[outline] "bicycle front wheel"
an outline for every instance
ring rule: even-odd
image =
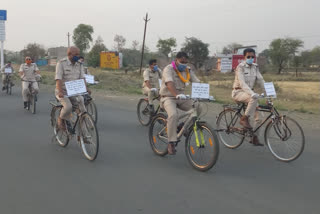
[[[36,98],[37,100],[36,96],[38,95],[35,94],[31,96],[31,100],[32,110],[31,108],[32,114],[36,114]]]
[[[265,133],[265,141],[269,149],[274,157],[279,160],[285,162],[289,162],[294,160],[298,158],[302,153],[304,149],[305,142],[305,138],[304,133],[301,127],[295,120],[291,118],[286,116],[278,117],[274,121],[270,121],[266,128]]]
[[[167,128],[166,124],[167,124],[166,120],[166,116],[162,114],[158,114],[153,119],[149,128],[149,142],[153,151],[156,155],[163,156],[167,155],[168,153],[168,143]]]
[[[51,113],[51,124],[53,128],[55,138],[58,143],[61,147],[65,147],[68,145],[69,141],[69,136],[66,130],[63,130],[59,129],[57,122],[58,118],[60,114],[60,112],[62,108],[60,107],[53,107]]]
[[[240,115],[238,115],[236,111],[232,109],[227,109],[220,113],[220,114],[217,120],[218,137],[221,142],[228,148],[233,149],[237,148],[244,142],[245,136],[242,134],[243,128],[240,124]]]
[[[95,122],[94,121],[90,115],[86,113],[85,113],[81,115],[79,123],[80,127],[80,140],[81,148],[85,157],[89,160],[91,161],[95,160],[98,154],[99,148],[99,137]]]
[[[150,124],[151,120],[151,113],[148,108],[148,101],[145,99],[140,99],[138,104],[137,107],[137,114],[139,122],[144,126],[148,126]]]
[[[98,115],[97,108],[93,100],[91,100],[86,107],[87,112],[92,118],[97,125]]]

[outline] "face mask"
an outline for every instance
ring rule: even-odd
[[[156,65],[153,67],[153,71],[158,71],[158,66]]]
[[[246,59],[246,63],[250,65],[253,64],[254,60],[254,58],[249,58],[251,59]]]
[[[73,56],[72,58],[72,62],[78,62],[79,61],[79,57],[77,56]]]
[[[180,72],[185,71],[187,67],[187,64],[179,64],[178,67],[177,67]]]

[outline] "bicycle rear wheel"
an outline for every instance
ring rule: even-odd
[[[54,134],[55,137],[57,141],[60,146],[65,147],[68,145],[69,141],[69,136],[66,130],[63,130],[59,129],[57,122],[58,118],[60,114],[60,112],[62,108],[60,107],[53,107],[51,113],[51,124],[53,128]]]
[[[166,123],[166,116],[162,114],[157,114],[153,119],[149,128],[149,142],[153,151],[156,155],[163,156],[167,155],[168,153],[168,140]]]
[[[285,162],[289,162],[294,160],[298,158],[302,153],[304,149],[305,142],[305,138],[304,133],[300,125],[293,119],[287,116],[283,116],[275,119],[274,121],[270,121],[266,128],[265,133],[265,141],[269,149],[274,157],[279,160]]]
[[[137,107],[137,114],[139,122],[144,126],[148,126],[150,124],[151,120],[151,113],[148,108],[149,103],[148,102],[147,100],[142,98],[143,99],[140,99],[138,104]]]
[[[97,108],[93,100],[92,100],[87,104],[86,108],[87,112],[92,118],[97,125],[98,116],[97,109]]]
[[[240,115],[236,114],[237,113],[235,110],[231,109],[227,109],[220,113],[220,114],[217,120],[217,126],[218,132],[217,134],[220,141],[227,147],[231,149],[234,149],[239,147],[244,141],[245,137],[242,133],[243,132],[243,128],[240,124]]]
[[[91,161],[95,160],[98,154],[99,148],[99,137],[95,122],[94,121],[90,115],[86,113],[85,113],[80,116],[79,126],[80,124],[80,142],[83,153],[87,159]]]
[[[207,171],[213,167],[218,159],[219,153],[219,143],[218,138],[216,134],[210,126],[205,122],[199,122],[196,129],[196,134],[194,128],[191,128],[186,139],[185,144],[185,150],[187,158],[190,164],[196,169],[200,171]],[[197,141],[198,138],[198,143]]]

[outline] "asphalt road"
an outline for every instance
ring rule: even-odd
[[[158,157],[153,154],[147,141],[147,128],[140,126],[136,117],[136,99],[121,97],[96,97],[99,114],[100,153],[96,161],[90,162],[85,159],[75,141],[71,142],[67,148],[62,148],[52,141],[53,132],[49,122],[50,102],[51,93],[41,91],[38,104],[38,113],[34,115],[22,109],[22,102],[20,92],[16,87],[12,96],[0,93],[0,134],[1,138],[0,161],[0,213],[6,214],[17,213],[29,214],[74,213],[80,214],[143,213],[151,214],[164,213],[231,213],[244,214],[255,213],[270,214],[297,213],[316,214],[320,213],[319,195],[320,189],[320,160],[319,129],[313,128],[315,124],[319,124],[319,119],[309,123],[305,128],[307,143],[305,151],[301,158],[289,164],[276,161],[266,147],[258,148],[245,144],[237,150],[229,150],[220,145],[220,157],[215,167],[206,173],[195,171],[188,163],[184,153],[184,144],[180,143],[177,156]]]

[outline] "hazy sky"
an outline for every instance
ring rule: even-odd
[[[46,47],[67,46],[67,32],[72,33],[74,28],[80,23],[91,24],[94,28],[94,40],[98,36],[102,37],[107,47],[111,49],[114,45],[113,40],[115,34],[123,35],[127,40],[126,46],[130,47],[133,40],[142,41],[144,23],[142,19],[147,11],[152,19],[149,23],[146,42],[150,50],[156,50],[156,43],[159,38],[175,37],[180,47],[186,37],[194,36],[210,44],[211,55],[222,49],[223,46],[231,42],[236,42],[246,45],[257,45],[260,51],[267,47],[272,39],[285,36],[300,37],[305,41],[305,48],[308,49],[320,44],[320,0],[207,0],[90,0],[86,1],[82,0],[26,0],[1,0],[0,8],[8,10],[8,19],[6,23],[7,37],[5,44],[5,49],[12,50],[21,50],[27,43],[34,42],[40,43]]]

